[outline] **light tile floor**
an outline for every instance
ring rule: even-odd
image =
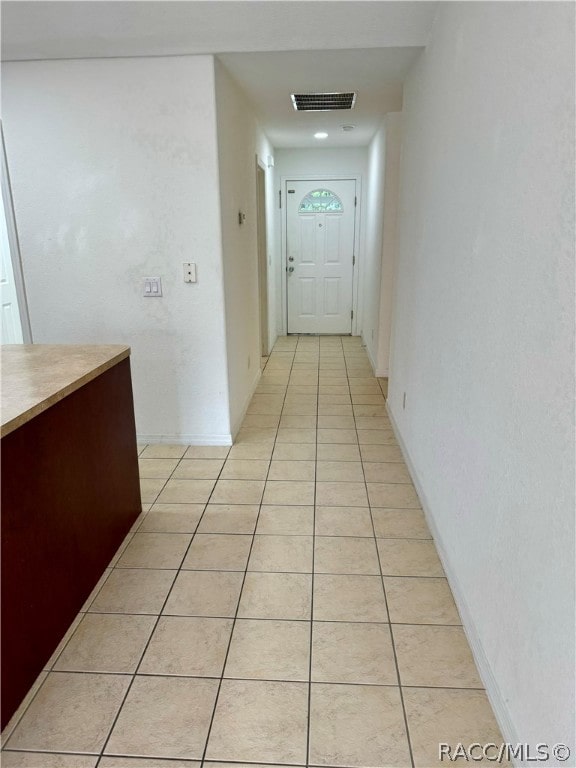
[[[141,446],[140,459],[144,512],[5,734],[4,768],[142,768],[196,766],[378,766],[382,768],[428,768],[438,764],[438,742],[500,742],[501,738],[472,658],[446,578],[387,415],[385,404],[386,381],[375,379],[358,337],[281,337],[268,360],[234,447]]]

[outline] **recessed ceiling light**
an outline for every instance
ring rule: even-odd
[[[325,139],[328,137],[328,133],[324,132],[316,132],[313,136],[317,139]]]
[[[353,131],[355,128],[355,126],[350,124],[346,124],[348,125],[341,125],[342,131],[347,132]]]

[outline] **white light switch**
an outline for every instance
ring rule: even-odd
[[[144,278],[144,282],[143,297],[162,297],[162,292],[161,277],[148,277]]]
[[[197,281],[196,272],[196,263],[186,262],[183,265],[183,276],[184,282],[189,283],[194,283]]]

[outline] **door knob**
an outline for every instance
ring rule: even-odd
[[[294,267],[289,267],[288,270],[289,274],[290,273],[294,272]]]
[[[294,257],[289,257],[288,261],[289,260],[291,262],[295,261],[294,260]]]

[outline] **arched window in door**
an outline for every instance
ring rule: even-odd
[[[340,198],[328,189],[323,188],[314,190],[306,194],[300,204],[298,211],[300,213],[343,212],[343,207]]]

